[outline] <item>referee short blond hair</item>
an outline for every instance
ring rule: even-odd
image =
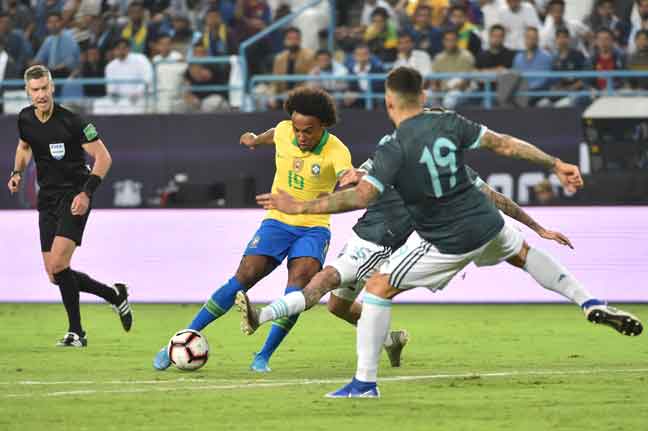
[[[42,65],[33,65],[26,70],[24,74],[24,81],[26,86],[30,80],[37,79],[47,76],[50,81],[53,81],[52,76],[50,70],[46,67]]]

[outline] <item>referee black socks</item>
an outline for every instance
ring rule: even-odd
[[[77,280],[73,271],[69,268],[67,268],[53,275],[54,279],[60,290],[64,306],[68,315],[69,327],[68,332],[74,332],[80,336],[84,335],[81,325],[81,321],[79,299],[79,292]]]
[[[118,299],[118,294],[116,290],[108,286],[93,279],[86,274],[75,270],[71,270],[77,281],[79,291],[89,293],[102,298],[110,304],[116,304]]]

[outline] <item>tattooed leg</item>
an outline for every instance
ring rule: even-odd
[[[327,293],[338,288],[341,282],[339,273],[336,269],[330,266],[326,266],[322,271],[315,275],[303,290],[302,292],[305,299],[305,309],[309,309],[316,305],[323,296]]]
[[[296,315],[316,305],[325,294],[339,287],[340,283],[340,278],[336,269],[327,266],[324,270],[315,275],[303,290],[290,293],[276,300],[259,311],[258,320],[259,324],[285,317]]]

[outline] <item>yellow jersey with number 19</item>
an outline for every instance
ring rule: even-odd
[[[336,137],[325,130],[318,145],[312,151],[302,151],[298,146],[291,120],[279,122],[275,129],[274,134],[276,171],[272,187],[273,193],[280,189],[287,192],[297,200],[304,201],[315,199],[324,194],[333,192],[340,173],[352,167],[350,150]],[[285,214],[275,210],[269,210],[265,219],[273,219],[292,226],[305,227],[330,227],[330,215],[324,214],[312,215],[308,214],[296,215]]]

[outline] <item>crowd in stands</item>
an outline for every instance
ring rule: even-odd
[[[262,108],[279,109],[284,94],[297,85],[319,86],[335,93],[342,107],[366,107],[374,104],[365,97],[367,91],[382,93],[382,82],[362,78],[368,74],[383,74],[393,67],[409,65],[424,73],[496,72],[497,102],[503,106],[565,106],[588,102],[594,94],[612,84],[617,91],[648,90],[648,79],[577,79],[520,78],[520,71],[648,70],[648,0],[337,0],[337,24],[334,36],[336,51],[325,50],[329,12],[325,1],[249,47],[246,54],[249,76],[267,73],[278,75],[313,75],[314,81],[302,82],[286,80],[252,88]],[[96,78],[94,82],[62,84],[56,87],[57,96],[92,100],[94,112],[144,112],[155,77],[159,88],[181,93],[167,98],[168,111],[212,111],[232,109],[228,90],[237,62],[204,63],[201,58],[239,55],[239,44],[308,2],[304,0],[0,0],[0,80],[20,79],[24,70],[32,64],[45,64],[56,78]],[[426,83],[431,98],[449,108],[478,102],[470,94],[485,88],[482,80],[451,77]],[[518,97],[518,89],[580,91],[579,97]],[[101,79],[126,81],[105,84]],[[157,74],[161,68],[170,73]]]

